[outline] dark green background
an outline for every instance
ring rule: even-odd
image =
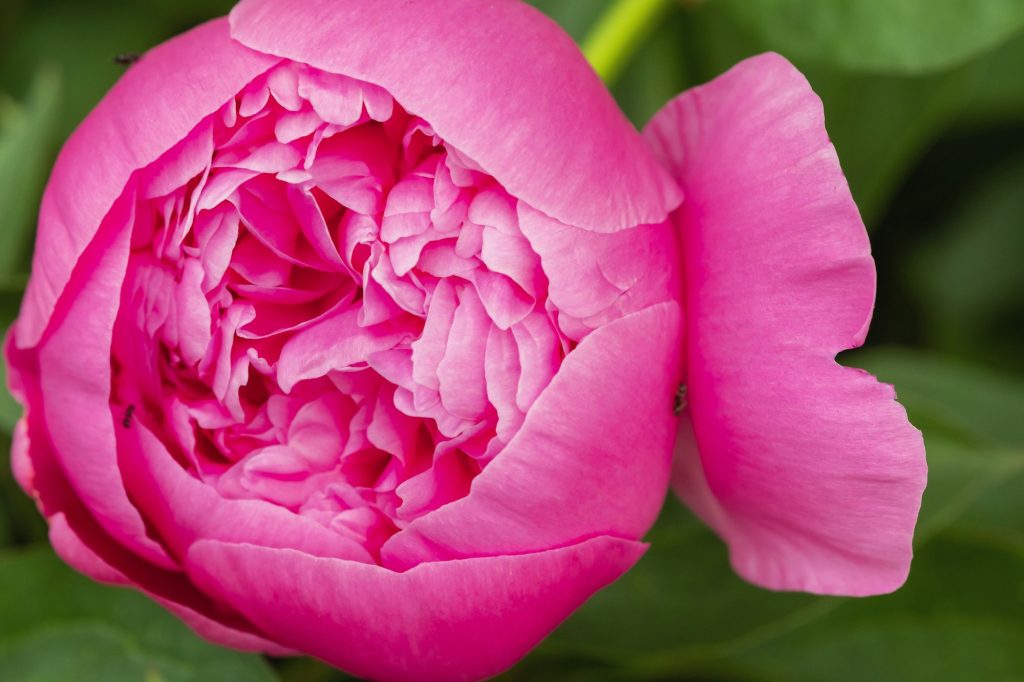
[[[714,77],[745,56],[773,48],[798,64],[825,102],[827,124],[872,237],[879,271],[878,306],[867,349],[842,356],[894,383],[929,446],[930,480],[917,536],[917,555],[908,585],[892,596],[852,600],[763,592],[733,577],[722,544],[671,499],[651,539],[651,551],[626,578],[593,599],[507,677],[511,680],[576,679],[854,681],[961,680],[1006,682],[1024,677],[1024,262],[1024,0],[691,0],[669,6],[620,78],[613,92],[638,126],[676,92]],[[0,680],[138,682],[229,680],[331,681],[345,678],[308,658],[271,662],[206,645],[160,609],[132,592],[94,585],[62,566],[45,544],[45,526],[13,482],[5,460],[0,472]],[[118,53],[138,52],[230,7],[224,0],[0,0],[0,331],[13,319],[24,286],[36,207],[55,150],[123,70],[112,62]],[[537,0],[578,39],[610,3],[603,0]],[[0,451],[5,459],[16,406],[0,390]]]

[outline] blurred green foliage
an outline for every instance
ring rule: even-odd
[[[876,318],[867,348],[842,357],[894,384],[928,445],[930,477],[917,537],[917,555],[908,585],[894,595],[854,600],[765,592],[734,577],[723,545],[672,499],[650,537],[652,548],[635,570],[591,601],[504,679],[813,681],[1024,680],[1024,354],[1024,0],[682,0],[669,10],[621,74],[612,91],[638,127],[679,91],[714,77],[749,55],[775,49],[799,65],[824,101],[828,127],[873,238],[880,285]],[[207,646],[139,594],[95,585],[64,568],[43,545],[46,530],[4,465],[0,478],[0,680],[281,680],[285,682],[330,682],[346,678],[309,658],[273,662],[273,670],[261,659]],[[60,143],[123,71],[114,56],[138,51],[231,8],[228,0],[2,0],[0,9],[0,332],[13,320],[28,271],[29,245],[43,181]],[[580,41],[611,0],[534,0]],[[18,408],[0,389],[0,450],[7,452]]]
[[[21,682],[59,680],[87,682],[202,682],[217,680],[244,680],[248,682],[273,682],[276,678],[270,667],[258,657],[233,652],[202,642],[182,623],[139,593],[102,587],[71,571],[45,547],[27,550],[6,550],[0,557],[0,613],[5,614],[0,624],[0,679]]]

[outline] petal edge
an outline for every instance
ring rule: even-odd
[[[677,493],[726,539],[735,569],[751,581],[773,589],[854,595],[885,593],[903,584],[909,570],[912,537],[926,477],[923,442],[891,390],[862,371],[838,366],[835,354],[863,344],[874,303],[875,273],[866,232],[825,129],[822,105],[803,76],[780,55],[767,54],[744,61],[724,75],[675,99],[652,120],[644,134],[676,176],[687,198],[677,217],[682,234],[687,322],[686,365],[689,409],[681,429],[674,482]]]

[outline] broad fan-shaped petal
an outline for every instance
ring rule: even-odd
[[[240,91],[244,85],[279,61],[248,49],[229,39],[227,19],[210,22],[154,48],[131,68],[66,142],[54,168],[42,203],[32,273],[19,319],[16,341],[21,348],[34,345],[39,339],[79,257],[95,235],[103,219],[135,171],[150,164],[186,136],[205,117],[213,113]]]
[[[525,3],[471,0],[374,0],[243,0],[231,13],[232,36],[250,48],[383,86],[403,107],[427,120],[441,137],[471,158],[515,196],[565,223],[608,233],[636,225],[660,223],[680,199],[676,186],[654,159],[571,39],[552,21]]]
[[[686,198],[679,216],[685,267],[686,359],[689,413],[684,420],[675,484],[677,492],[729,542],[734,567],[747,579],[770,588],[857,595],[890,592],[905,581],[911,557],[911,541],[926,475],[921,434],[910,425],[892,390],[864,372],[837,365],[835,354],[863,343],[873,306],[875,275],[868,239],[824,126],[822,106],[802,75],[779,55],[768,54],[745,61],[714,82],[682,94],[655,117],[645,134],[679,180]]]
[[[541,553],[427,563],[402,574],[373,565],[314,557],[297,551],[209,541],[198,542],[189,553],[189,570],[195,581],[222,596],[281,644],[295,646],[355,675],[380,680],[475,680],[492,676],[511,666],[594,592],[617,579],[638,560],[646,548],[642,543],[601,536],[578,544]]]

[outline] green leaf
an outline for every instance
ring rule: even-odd
[[[917,74],[939,70],[961,64],[1009,39],[1024,28],[1024,3],[1017,0],[808,0],[717,0],[743,27],[773,49],[787,56],[815,61],[856,71],[892,74]]]
[[[950,123],[966,104],[975,72],[964,69],[918,77],[853,73],[785,51],[785,55],[804,73],[824,104],[826,126],[837,151],[853,195],[870,230],[874,227],[907,172],[927,147]],[[691,85],[705,82],[723,73],[742,60],[774,48],[763,36],[746,31],[730,10],[730,6],[717,1],[698,4],[684,15],[682,36],[676,39],[678,55],[675,61],[686,64]]]
[[[656,112],[689,86],[692,80],[690,67],[681,50],[686,38],[685,28],[686,16],[682,11],[666,12],[658,27],[632,58],[614,87],[613,93],[623,110],[638,129],[642,129]]]
[[[11,438],[6,434],[0,431],[0,525],[6,528],[1,534],[0,548],[8,544],[45,542],[47,537],[46,523],[40,514],[33,500],[22,491],[14,479],[9,457],[11,450]]]
[[[9,43],[3,46],[3,59],[0,63],[0,81],[15,89],[29,88],[32,75],[40,64],[55,64],[63,78],[63,88],[56,129],[58,140],[68,136],[126,69],[113,61],[116,55],[133,52],[142,53],[160,42],[189,27],[168,22],[150,7],[127,0],[114,0],[102,3],[83,2],[79,0],[54,0],[45,3],[34,2],[27,3]]]
[[[7,386],[7,371],[5,359],[0,358],[0,433],[9,434],[13,433],[14,426],[21,415],[21,408],[8,391]]]
[[[1024,271],[1019,258],[1024,251],[1024,190],[1024,157],[1019,157],[1004,167],[995,169],[976,181],[976,186],[945,224],[915,257],[909,269],[914,287],[923,305],[927,335],[933,344],[947,352],[982,357],[995,361],[1004,356],[1011,361],[1019,358],[1019,338],[1012,334],[1002,340],[1003,319],[1024,308]]]
[[[947,434],[969,445],[990,449],[1024,449],[1024,383],[993,371],[969,365],[961,361],[931,353],[898,348],[883,348],[844,355],[844,364],[850,364],[867,369],[884,381],[895,385],[900,400],[907,408],[913,421],[928,434]]]
[[[969,89],[969,74],[962,69],[940,74],[915,78],[844,73],[801,64],[816,93],[822,98],[827,128],[838,154],[853,195],[869,229],[873,229],[908,172],[932,142],[945,131],[963,106]]]
[[[742,647],[704,666],[731,669],[750,679],[789,680],[796,682],[903,682],[907,680],[1000,682],[1013,679],[1024,667],[1024,625],[1019,618],[1024,606],[1024,554],[1008,550],[976,533],[964,530],[948,533],[919,552],[910,580],[900,591],[892,595],[861,600],[845,600],[834,611],[808,625],[749,647]]]
[[[7,390],[7,373],[6,362],[0,352],[0,436],[12,434],[15,424],[21,413],[21,409]],[[6,336],[8,328],[15,317],[23,292],[23,282],[17,282],[12,286],[8,286],[0,280],[0,344]]]
[[[959,120],[960,124],[968,123],[976,125],[997,124],[1005,122],[1012,124],[1019,122],[1024,115],[1024,80],[1020,76],[1021,66],[1024,62],[1024,35],[1019,35],[1012,40],[985,55],[970,65],[971,93],[964,101],[964,111]]]
[[[9,468],[6,454],[9,450],[10,440],[0,433],[0,454],[0,467],[4,467],[0,472],[0,548],[5,547],[13,542],[15,536],[14,521],[8,507],[7,490],[4,489]]]
[[[209,680],[238,680],[272,682],[276,677],[261,657],[239,653],[204,643],[185,626],[139,593],[95,584],[64,566],[48,548],[4,554],[0,561],[0,679],[39,682],[74,680],[84,682],[205,682]]]
[[[61,87],[58,72],[52,66],[38,69],[26,102],[23,107],[8,99],[0,97],[0,211],[4,225],[0,233],[0,278],[24,271],[40,193],[49,167],[60,100],[59,96]]]

